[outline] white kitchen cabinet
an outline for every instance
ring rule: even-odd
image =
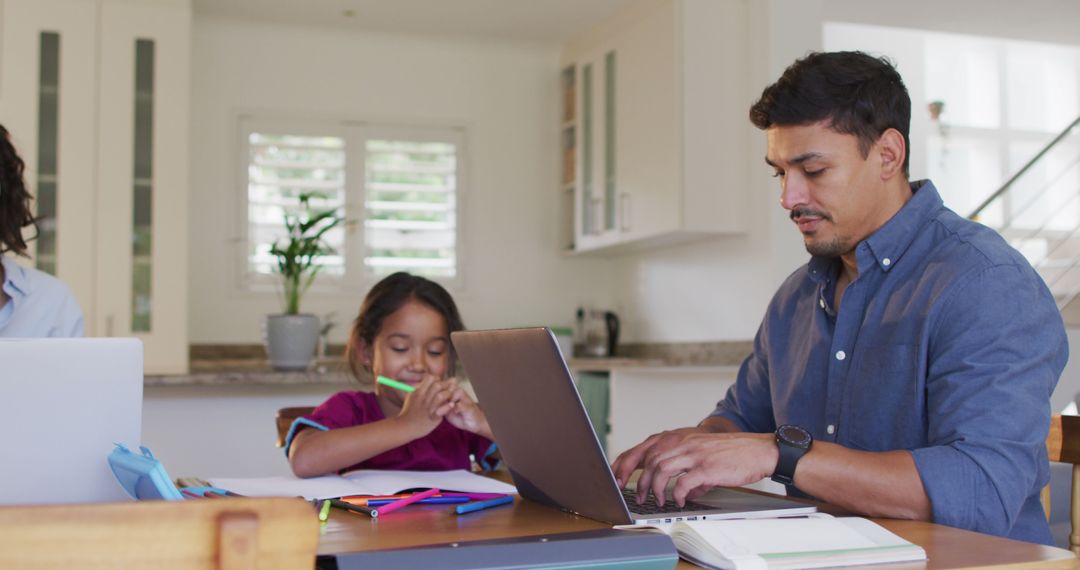
[[[739,93],[746,71],[742,50],[745,40],[746,5],[742,0],[656,0],[639,3],[566,45],[563,52],[564,69],[577,70],[576,170],[573,180],[574,252],[615,251],[675,243],[710,236],[743,232],[748,154],[744,148],[748,128],[746,98]]]
[[[739,366],[660,366],[615,368],[611,371],[608,422],[610,429],[607,438],[606,453],[612,462],[619,454],[644,441],[648,436],[664,431],[695,426],[714,410],[716,403],[724,398],[728,389],[737,379]],[[743,486],[781,495],[786,493],[785,487],[766,478]]]
[[[662,431],[695,426],[713,410],[717,402],[724,398],[729,387],[734,384],[738,371],[738,366],[686,367],[632,367],[615,369],[611,372],[610,385],[607,451],[611,459],[654,434]]]
[[[185,372],[187,368],[187,221],[191,13],[190,0],[3,0],[0,69],[0,121],[9,129],[26,164],[25,176],[43,220],[41,236],[31,244],[32,264],[56,275],[73,289],[84,313],[88,336],[134,336],[143,339],[146,371],[153,373]]]

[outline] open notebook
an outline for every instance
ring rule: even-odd
[[[322,499],[358,495],[388,495],[412,488],[437,488],[442,490],[481,493],[516,493],[516,489],[511,485],[463,470],[441,471],[357,470],[340,475],[332,475],[305,479],[291,476],[252,478],[234,478],[214,477],[209,480],[213,485],[246,496],[280,496],[291,497],[302,496],[307,499]]]
[[[687,521],[657,527],[671,536],[681,557],[709,569],[746,570],[806,569],[926,560],[923,548],[909,542],[867,519],[855,517],[835,518],[818,515],[804,518]]]

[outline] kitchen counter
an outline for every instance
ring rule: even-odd
[[[616,369],[633,368],[660,366],[664,364],[663,360],[654,358],[608,357],[571,357],[567,363],[570,370],[575,371],[609,372]]]
[[[292,386],[307,385],[341,385],[356,384],[355,380],[340,358],[316,361],[308,370],[290,371],[278,371],[271,368],[265,359],[218,359],[192,360],[189,374],[171,375],[145,375],[144,386],[163,386],[210,385],[233,386],[266,385]]]
[[[346,385],[357,384],[340,357],[316,361],[307,371],[278,371],[271,368],[264,358],[214,358],[192,360],[189,374],[169,375],[145,375],[144,386],[220,385],[225,386],[250,385]],[[572,371],[608,372],[619,369],[659,366],[664,363],[660,359],[612,357],[614,358],[572,358],[567,364]]]

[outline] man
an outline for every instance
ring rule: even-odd
[[[814,53],[792,64],[749,111],[752,122],[767,133],[767,160],[781,184],[781,203],[801,233],[812,260],[788,277],[773,298],[736,382],[712,414],[695,427],[657,434],[619,456],[612,467],[621,485],[640,467],[639,501],[651,491],[662,501],[664,487],[675,477],[674,498],[680,505],[716,486],[739,486],[767,477],[785,483],[793,495],[805,494],[868,516],[924,520],[1038,543],[1052,542],[1038,496],[1049,477],[1045,442],[1050,416],[1049,399],[1067,359],[1067,343],[1060,315],[1049,291],[1027,261],[997,234],[948,210],[930,181],[908,182],[909,97],[898,73],[888,62],[859,52]]]

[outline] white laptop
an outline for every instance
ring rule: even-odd
[[[453,346],[460,357],[519,492],[522,497],[595,519],[616,524],[663,524],[686,520],[720,519],[804,515],[814,512],[815,506],[783,498],[718,488],[697,501],[678,507],[671,499],[659,507],[652,496],[643,506],[627,500],[619,488],[588,417],[554,335],[549,328],[460,331],[451,333]]]
[[[0,400],[4,405],[4,427],[3,466],[0,478],[0,504],[82,503],[130,500],[110,469],[107,458],[117,442],[137,448],[141,439],[143,380],[143,349],[141,341],[133,338],[74,338],[70,339],[0,339]]]

